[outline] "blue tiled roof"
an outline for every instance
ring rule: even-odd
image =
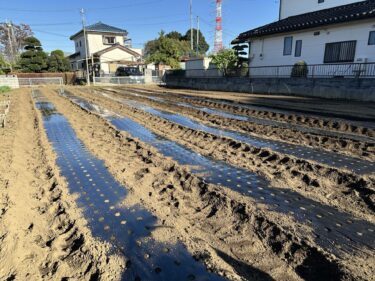
[[[86,30],[91,31],[103,32],[118,33],[127,33],[127,31],[122,29],[118,28],[105,24],[101,22],[99,22],[92,25],[86,27]]]
[[[126,30],[115,27],[105,24],[101,22],[98,22],[94,24],[86,27],[86,30],[90,32],[96,32],[111,33],[115,33],[122,34],[126,36],[128,33]],[[81,33],[84,30],[80,30],[80,31],[70,37],[71,40]]]

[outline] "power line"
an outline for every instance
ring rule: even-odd
[[[62,34],[51,32],[37,29],[33,29],[33,31],[47,34],[61,37],[70,38],[70,36]]]
[[[75,12],[81,9],[78,8],[60,9],[44,9],[46,10],[38,9],[24,9],[14,8],[4,7],[0,7],[0,10],[5,11],[21,12],[36,13],[56,13]],[[122,8],[138,6],[154,4],[155,3],[159,3],[165,0],[152,0],[154,1],[141,2],[122,5],[110,7],[106,6],[107,7],[98,7],[86,8],[86,10],[91,11],[99,10],[100,11],[105,10],[118,9]]]
[[[86,35],[86,29],[85,24],[86,26],[85,19],[85,12],[83,8],[82,8],[80,12],[81,13],[82,25],[84,36],[85,45],[84,43],[86,62],[86,71],[87,83],[89,87],[90,85],[89,69],[88,60],[88,53],[89,55],[88,46],[87,42],[88,43]]]

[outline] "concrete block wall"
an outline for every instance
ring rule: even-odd
[[[17,76],[0,76],[0,86],[8,86],[13,89],[18,88],[19,88],[19,81]]]
[[[256,78],[250,79],[246,77],[195,78],[183,77],[176,77],[167,75],[165,78],[166,86],[168,87],[193,89],[202,90],[209,90],[235,92],[251,93],[258,94],[271,94],[292,95],[308,97],[314,97],[332,99],[340,99],[362,101],[370,101],[375,102],[375,79],[348,79],[340,78],[324,79],[288,78]]]

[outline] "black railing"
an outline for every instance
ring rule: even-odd
[[[211,77],[238,77],[261,78],[375,78],[375,63],[346,63],[344,64],[327,64],[305,65],[295,65],[273,66],[249,67],[230,69],[226,71],[226,73],[215,68],[206,69],[170,70],[166,72],[166,76],[198,78]]]

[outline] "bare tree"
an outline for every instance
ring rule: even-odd
[[[9,23],[0,23],[0,51],[8,61],[13,62],[14,60],[20,53],[23,49],[25,45],[25,39],[33,35],[33,33],[30,26],[26,24],[18,24],[20,25]]]

